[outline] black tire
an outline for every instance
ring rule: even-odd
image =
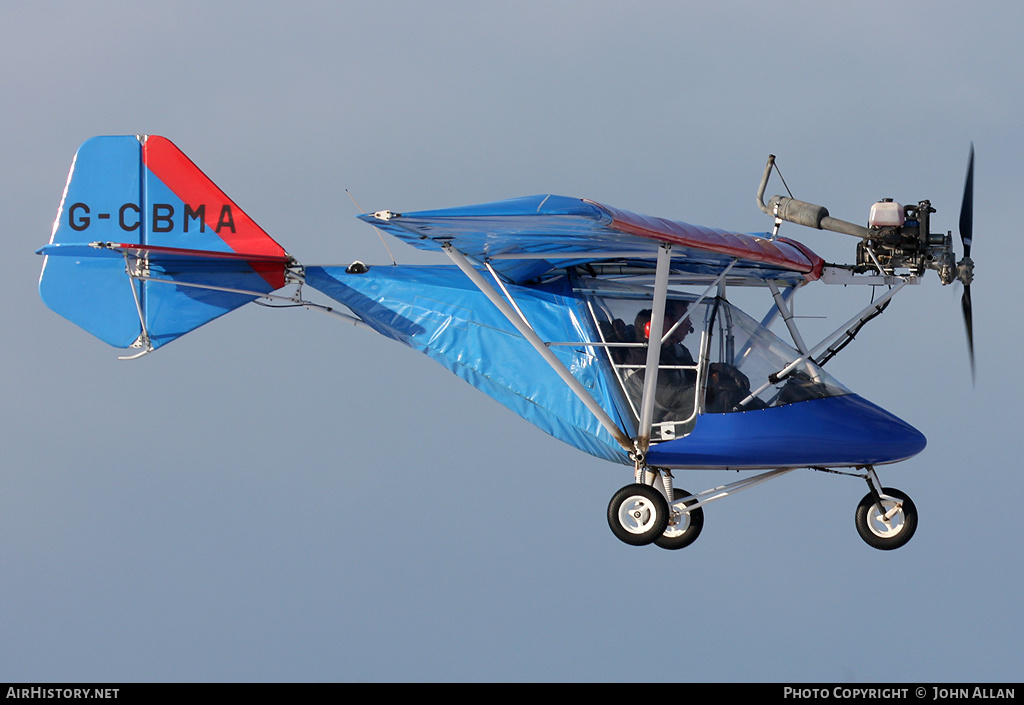
[[[914,536],[918,523],[918,515],[915,504],[905,493],[893,488],[882,488],[882,494],[902,501],[902,508],[892,519],[888,526],[880,520],[881,513],[872,493],[868,493],[860,502],[856,511],[855,521],[858,533],[867,544],[879,550],[892,550],[902,547]],[[892,502],[883,500],[884,511],[888,511],[893,506]]]
[[[630,484],[614,494],[608,506],[607,517],[609,525],[614,535],[626,544],[638,546],[650,544],[663,534],[668,524],[669,516],[669,509],[664,496],[652,486],[641,484]]]
[[[670,550],[676,550],[684,548],[690,545],[697,539],[701,532],[704,524],[704,516],[702,506],[697,508],[682,515],[676,525],[668,525],[662,535],[653,542],[658,546]],[[691,493],[674,487],[673,496],[677,498],[686,496]],[[697,503],[697,500],[693,499],[685,503],[687,507]]]

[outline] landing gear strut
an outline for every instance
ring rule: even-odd
[[[655,539],[654,544],[667,550],[676,550],[684,548],[693,543],[701,533],[704,522],[703,509],[699,506],[693,509],[685,510],[678,500],[670,506],[670,517],[669,524],[661,536]],[[690,498],[683,503],[687,508],[697,504],[697,500]],[[687,497],[688,493],[684,490],[678,490],[674,491],[676,497]]]
[[[684,548],[694,542],[700,534],[704,525],[703,505],[790,472],[796,468],[782,468],[765,472],[739,481],[693,494],[672,487],[672,475],[667,469],[647,467],[638,463],[635,483],[620,489],[612,498],[607,511],[608,523],[615,536],[627,544],[639,546],[653,543],[662,548],[673,550]],[[823,467],[811,467],[816,471],[859,477],[866,480],[870,491],[860,502],[856,510],[855,521],[858,533],[867,544],[879,550],[895,550],[908,543],[916,531],[918,520],[917,509],[910,497],[898,489],[882,487],[872,466],[857,466],[858,473]]]

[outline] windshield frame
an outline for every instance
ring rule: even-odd
[[[651,442],[665,441],[684,436],[692,431],[698,416],[704,414],[734,413],[776,407],[807,400],[852,393],[811,360],[806,360],[785,375],[776,374],[802,355],[766,325],[758,321],[728,300],[722,286],[717,296],[698,296],[672,285],[665,301],[685,302],[688,306],[687,313],[674,324],[676,328],[688,317],[694,333],[700,332],[699,343],[687,345],[697,353],[692,365],[660,364],[658,374],[682,370],[695,373],[694,393],[685,414],[671,413],[669,419],[664,412],[653,424]],[[626,409],[637,421],[640,402],[636,383],[629,380],[643,364],[625,361],[638,350],[646,354],[647,342],[636,342],[635,328],[623,322],[630,319],[629,312],[651,307],[652,293],[649,287],[597,280],[578,283],[577,288],[584,298],[606,359],[623,395]],[[722,390],[727,377],[732,397],[723,402]],[[670,326],[663,339],[663,343],[673,334],[674,327]],[[630,328],[634,329],[632,342],[625,339]],[[737,397],[738,389],[746,390],[741,399]]]

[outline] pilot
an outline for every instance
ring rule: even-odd
[[[668,300],[666,306],[662,336],[668,333],[678,321],[682,321],[662,343],[655,401],[654,422],[686,420],[693,412],[697,374],[695,361],[689,350],[682,343],[688,334],[693,332],[692,324],[687,316],[688,304],[682,301]],[[645,343],[649,341],[652,310],[644,309],[637,314],[634,325],[636,341]],[[632,395],[639,401],[642,397],[644,370],[639,368],[627,381]],[[631,364],[645,366],[647,350],[638,348],[633,350]],[[686,365],[692,369],[678,369]]]

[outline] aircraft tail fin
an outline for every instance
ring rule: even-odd
[[[112,136],[90,138],[77,151],[48,245],[37,251],[45,256],[39,287],[44,302],[53,310],[112,346],[150,351],[246,303],[283,286],[292,258],[170,141],[160,136]]]

